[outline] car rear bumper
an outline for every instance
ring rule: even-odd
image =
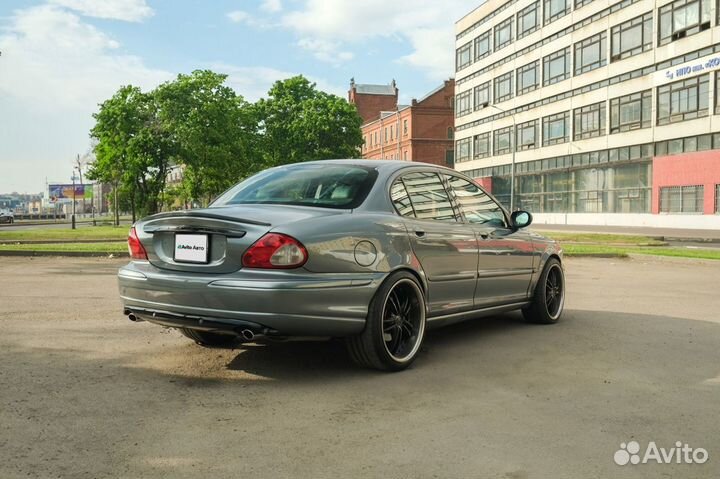
[[[304,272],[242,270],[232,274],[210,275],[162,270],[144,261],[136,261],[120,269],[118,275],[119,287],[123,310],[137,318],[169,326],[214,331],[228,331],[239,332],[247,328],[257,334],[317,336],[344,336],[357,334],[363,330],[370,301],[384,278],[385,273],[357,274],[315,274]]]

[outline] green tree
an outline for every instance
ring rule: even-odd
[[[177,141],[177,161],[185,165],[182,185],[186,196],[206,204],[210,199],[250,174],[262,169],[262,163],[257,161],[257,120],[250,105],[230,87],[225,84],[227,76],[204,70],[198,70],[189,75],[180,75],[173,81],[162,84],[155,93],[160,105],[160,114],[163,123]]]
[[[269,91],[268,98],[259,100],[255,106],[260,123],[259,127],[263,135],[262,144],[267,166],[273,166],[290,163],[337,158],[355,158],[359,157],[362,140],[361,128],[362,120],[355,107],[340,97],[317,90],[316,85],[302,76],[296,76],[285,80],[276,82]]]

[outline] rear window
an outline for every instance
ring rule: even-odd
[[[321,164],[301,164],[267,170],[251,177],[227,191],[212,204],[212,207],[243,204],[277,204],[310,206],[347,209],[355,208],[363,202],[375,181],[378,173],[373,169],[355,165]]]

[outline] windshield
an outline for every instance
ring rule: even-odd
[[[297,205],[349,209],[355,208],[363,202],[375,181],[378,173],[373,169],[355,165],[321,164],[294,165],[266,170],[242,182],[225,193],[212,204],[213,207],[241,204],[274,204]]]

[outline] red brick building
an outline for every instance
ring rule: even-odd
[[[424,162],[452,167],[454,162],[454,142],[453,138],[454,112],[453,104],[454,92],[454,80],[450,79],[420,100],[413,99],[410,105],[397,105],[398,90],[394,81],[389,85],[360,85],[352,81],[348,97],[350,102],[355,104],[365,122],[362,127],[363,138],[362,157],[370,159],[389,159]]]

